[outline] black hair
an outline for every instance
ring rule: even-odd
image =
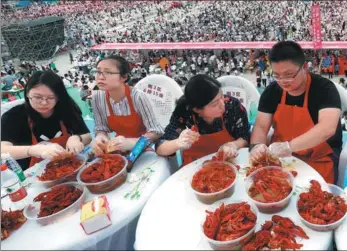
[[[119,70],[120,74],[121,77],[126,78],[126,82],[128,82],[130,79],[129,72],[130,74],[130,66],[128,61],[124,58],[118,55],[112,55],[101,59],[97,62],[96,67],[97,67],[99,63],[105,60],[110,60],[114,61],[116,65]]]
[[[201,109],[212,101],[216,96],[219,92],[221,88],[221,83],[215,79],[207,75],[199,74],[192,77],[188,82],[184,90],[184,95],[177,101],[177,105],[173,113],[175,115],[181,117],[186,117],[192,115],[192,109],[195,108]]]
[[[295,64],[299,66],[302,66],[305,62],[306,60],[304,52],[300,46],[300,45],[295,42],[291,41],[280,41],[272,47],[272,48],[269,55],[270,63],[276,63],[286,61],[290,61]]]
[[[41,115],[33,109],[27,96],[30,90],[40,85],[44,85],[50,89],[54,93],[58,100],[54,108],[53,115],[58,117],[64,124],[68,129],[77,130],[79,124],[83,121],[82,117],[82,113],[80,109],[71,97],[69,96],[62,80],[57,74],[51,71],[36,71],[30,78],[25,86],[24,91],[25,105],[28,115],[33,122],[34,125],[38,123],[41,119]]]
[[[347,115],[347,111],[344,111],[343,116],[346,116]]]

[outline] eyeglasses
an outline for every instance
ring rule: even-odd
[[[104,71],[106,72],[99,71],[95,71],[94,74],[96,77],[99,76],[104,76],[102,77],[106,78],[113,75],[120,74],[120,72],[116,72]]]
[[[53,104],[57,102],[57,99],[55,98],[51,98],[35,97],[28,97],[33,103],[38,104],[42,104],[44,100],[45,101],[49,104]]]
[[[287,77],[283,78],[276,76],[272,74],[272,76],[277,82],[282,81],[286,82],[290,82],[294,81],[297,76],[302,68],[304,66],[302,65],[301,65],[296,73],[293,77]]]

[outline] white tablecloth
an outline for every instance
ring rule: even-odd
[[[198,201],[190,187],[189,180],[196,171],[199,165],[205,160],[211,158],[211,154],[184,167],[173,175],[158,188],[146,204],[140,217],[137,227],[135,249],[140,250],[185,250],[204,250],[211,249],[207,241],[203,238],[200,226],[206,216],[205,211],[209,206]],[[298,225],[302,227],[310,238],[307,240],[297,240],[304,245],[302,249],[311,250],[326,250],[330,247],[332,240],[332,232],[317,232],[308,228],[302,223],[296,210],[297,193],[291,199],[290,203],[287,208],[277,214],[282,216],[289,217]],[[312,168],[302,161],[295,159],[295,169],[298,173],[296,180],[296,184],[307,184],[307,180],[314,179],[324,182],[323,178]],[[244,177],[239,176],[236,183],[235,192],[230,199],[239,199],[248,200],[244,186]],[[236,162],[242,166],[248,165],[249,154],[247,149],[241,149]],[[256,231],[260,229],[261,224],[266,220],[271,219],[272,215],[259,213],[259,216]]]
[[[80,211],[71,216],[60,221],[46,226],[42,226],[33,221],[28,221],[18,230],[12,233],[9,238],[1,243],[1,250],[33,250],[37,249],[54,250],[80,250],[84,249],[93,250],[122,250],[133,249],[136,226],[138,218],[146,202],[152,194],[170,175],[170,167],[167,160],[163,157],[159,157],[153,152],[146,152],[136,161],[131,173],[140,173],[150,166],[153,171],[141,184],[139,191],[141,195],[138,199],[125,198],[124,196],[130,192],[135,193],[134,187],[139,183],[129,183],[130,173],[125,184],[113,191],[106,194],[110,205],[112,225],[91,235],[86,235],[79,223],[80,223]],[[7,209],[10,203],[7,197],[1,201],[3,209]],[[92,199],[95,195],[88,193],[87,200]],[[35,187],[28,188],[28,194],[34,191]]]
[[[347,220],[345,220],[343,224],[337,229],[335,230],[335,234],[334,232],[335,238],[336,246],[338,250],[347,250]],[[346,186],[345,191],[346,197],[347,195],[347,188]]]

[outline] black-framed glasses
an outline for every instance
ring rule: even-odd
[[[45,101],[49,104],[55,104],[57,102],[57,98],[53,97],[55,98],[47,98],[41,97],[37,97],[33,96],[35,97],[28,97],[33,103],[38,104],[42,104],[44,100]]]
[[[104,72],[97,70],[95,72],[94,70],[94,75],[97,76],[104,76],[102,77],[106,78],[110,76],[120,74],[120,72],[114,72],[106,71]]]
[[[293,77],[286,77],[282,78],[274,75],[272,73],[272,76],[274,79],[275,80],[278,82],[279,81],[291,82],[295,80],[295,79],[299,73],[303,66],[304,65],[301,65],[298,70]]]

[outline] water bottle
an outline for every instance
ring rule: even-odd
[[[142,135],[136,143],[127,157],[126,157],[128,161],[128,168],[127,166],[128,171],[130,171],[135,161],[151,142],[150,141],[148,138]]]
[[[16,160],[15,160],[11,157],[9,153],[2,153],[1,155],[2,163],[6,164],[8,168],[14,172],[18,177],[23,186],[26,186],[28,181],[25,176],[21,167]]]
[[[2,188],[6,191],[10,199],[13,203],[15,207],[15,208],[19,210],[24,208],[26,206],[27,202],[26,200],[27,194],[25,187],[23,187],[17,175],[13,171],[8,168],[7,163],[6,165],[5,163],[1,165],[1,184]]]

